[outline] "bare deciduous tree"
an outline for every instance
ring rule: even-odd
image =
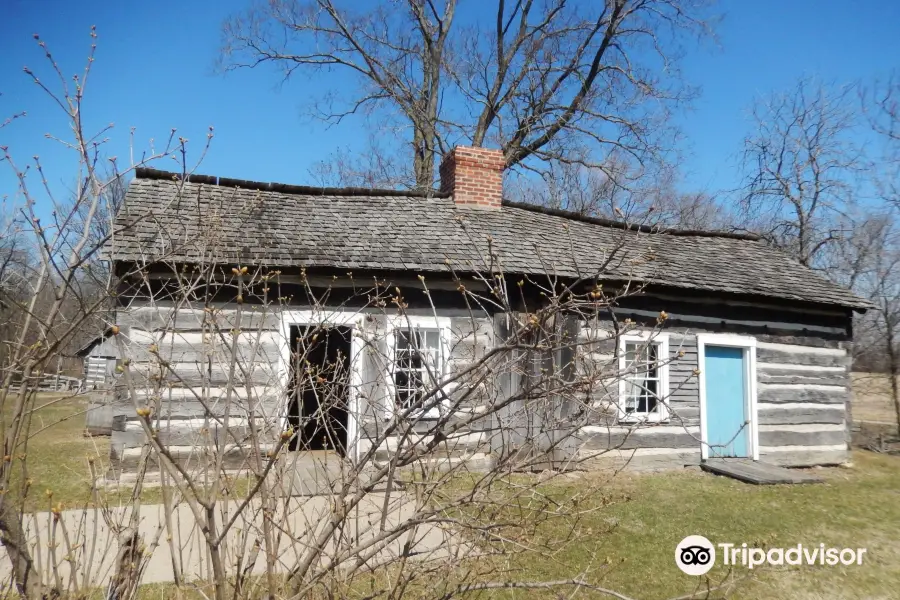
[[[845,227],[846,213],[853,202],[856,188],[852,180],[861,165],[859,152],[850,138],[857,116],[850,102],[850,89],[827,86],[809,79],[799,81],[794,89],[757,102],[753,110],[756,130],[745,139],[743,157],[745,183],[740,200],[750,227],[761,232],[772,243],[786,250],[804,265],[818,267],[817,258],[827,246],[837,240]]]
[[[893,75],[884,82],[877,82],[861,93],[862,109],[876,138],[873,162],[867,175],[867,181],[878,202],[878,208],[841,245],[842,251],[855,259],[844,270],[852,275],[846,283],[874,302],[877,309],[859,321],[855,337],[860,339],[861,366],[890,376],[889,387],[899,434],[900,430],[900,234],[897,227],[897,212],[900,208],[900,99],[900,83]]]
[[[900,79],[894,74],[883,82],[876,82],[872,90],[867,93],[863,92],[863,108],[868,114],[870,123],[874,131],[892,142],[900,142]],[[894,159],[899,158],[892,152]]]
[[[678,190],[675,174],[671,168],[657,169],[650,173],[634,170],[624,161],[609,160],[603,169],[587,167],[580,164],[551,164],[538,182],[532,177],[511,178],[511,199],[557,208],[583,215],[647,224],[663,229],[667,228],[715,231],[736,231],[744,229],[738,224],[738,216],[724,209],[714,196],[702,192],[685,193]]]
[[[464,14],[455,0],[440,2],[413,0],[390,4],[381,2],[361,11],[332,0],[280,0],[256,3],[250,10],[229,20],[224,27],[223,63],[226,69],[273,64],[284,76],[341,73],[358,87],[348,95],[344,83],[329,82],[330,91],[316,112],[331,123],[363,110],[393,117],[408,132],[413,182],[419,188],[430,189],[434,181],[436,160],[461,138],[475,146],[500,145],[510,166],[537,166],[543,161],[575,162],[603,167],[609,154],[616,153],[639,162],[655,156],[668,131],[667,109],[691,95],[678,76],[679,45],[690,33],[708,34],[704,2],[692,0],[612,0],[593,2],[566,0],[499,1],[492,16]]]
[[[889,208],[879,215],[872,214],[841,242],[842,254],[848,258],[843,269],[837,269],[832,272],[845,273],[848,277],[846,283],[859,293],[873,302],[877,308],[856,321],[854,334],[857,360],[860,370],[888,374],[890,378],[889,389],[897,423],[900,428],[900,236],[894,211]]]

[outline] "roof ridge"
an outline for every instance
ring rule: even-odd
[[[631,223],[598,217],[589,216],[570,211],[533,204],[507,200],[503,200],[502,206],[521,209],[529,211],[607,227],[640,232],[662,234],[685,237],[713,237],[755,241],[762,239],[760,235],[750,232],[737,232],[698,230],[694,229],[679,229],[655,226],[647,224]]]
[[[449,198],[452,194],[435,190],[420,191],[412,190],[397,190],[377,188],[309,186],[287,184],[272,182],[262,182],[190,173],[185,174],[165,171],[147,167],[137,167],[135,171],[135,179],[151,179],[173,181],[183,180],[192,183],[266,191],[288,194],[307,195],[376,196],[389,196],[419,198]]]

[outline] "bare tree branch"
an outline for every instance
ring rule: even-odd
[[[346,71],[358,82],[358,92],[344,101],[351,108],[322,110],[318,116],[334,121],[364,105],[400,119],[410,143],[412,178],[420,189],[432,188],[437,157],[462,137],[476,146],[490,144],[502,147],[509,167],[571,159],[572,146],[590,148],[594,165],[602,165],[611,151],[627,153],[638,162],[659,160],[659,142],[668,135],[666,108],[689,98],[692,92],[680,83],[676,68],[681,33],[709,33],[703,3],[692,0],[609,0],[605,2],[579,2],[567,0],[529,0],[499,3],[493,20],[457,25],[455,1],[406,0],[400,12],[380,1],[366,12],[343,7],[332,0],[280,0],[256,5],[225,23],[222,67],[227,70],[272,64],[287,78],[299,69],[320,74],[327,68]]]

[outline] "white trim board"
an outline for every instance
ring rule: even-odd
[[[737,347],[744,350],[744,372],[746,412],[750,421],[748,440],[748,451],[753,460],[759,460],[757,392],[756,357],[757,340],[753,337],[728,334],[705,333],[697,335],[699,382],[701,449],[701,457],[705,460],[709,458],[705,372],[705,345]]]

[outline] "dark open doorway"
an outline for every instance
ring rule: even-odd
[[[289,444],[289,450],[334,450],[344,457],[347,447],[348,405],[351,341],[351,329],[347,327],[291,326],[291,392],[288,414],[288,423],[295,433]]]

